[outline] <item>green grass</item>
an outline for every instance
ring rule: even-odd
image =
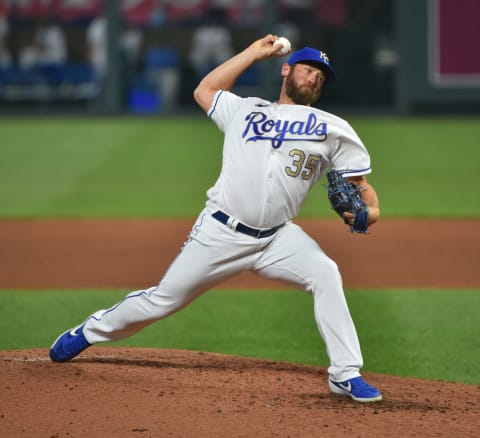
[[[365,360],[365,371],[438,380],[480,384],[480,340],[478,336],[478,310],[480,306],[480,290],[382,290],[376,291],[356,290],[347,292],[347,298],[361,342]],[[215,290],[206,294],[179,313],[156,323],[128,339],[110,345],[198,350],[326,366],[328,362],[323,345],[314,322],[311,297],[301,292],[293,291],[276,291],[248,292]],[[122,291],[1,291],[0,349],[47,348],[60,332],[76,324],[95,310],[109,307],[124,296]]]
[[[476,187],[475,176],[480,169],[480,118],[463,119],[459,118],[450,118],[382,119],[369,118],[352,120],[352,124],[367,146],[371,154],[373,172],[369,178],[378,191],[383,213],[393,216],[478,216],[480,212],[480,194]]]
[[[205,116],[197,118],[61,118],[31,119],[9,118],[0,120],[0,217],[154,217],[158,216],[181,217],[194,217],[204,205],[206,190],[216,181],[221,163],[221,146],[223,137],[212,121]],[[389,118],[357,118],[349,119],[371,152],[373,172],[369,179],[379,192],[383,216],[391,217],[480,216],[480,197],[475,178],[480,160],[480,119],[419,118],[415,119]],[[302,211],[302,216],[335,216],[329,207],[322,181],[314,187]]]
[[[0,131],[2,136],[0,170],[0,216],[63,216],[67,217],[110,216],[160,216],[171,215],[193,217],[205,202],[205,192],[209,185],[213,184],[221,162],[221,138],[215,127],[201,119],[126,119],[0,120]]]

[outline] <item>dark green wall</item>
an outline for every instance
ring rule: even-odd
[[[430,0],[396,0],[395,9],[397,44],[399,59],[396,81],[396,109],[402,112],[408,112],[416,110],[462,112],[480,111],[480,86],[473,87],[466,84],[460,84],[453,86],[440,86],[433,83],[429,76],[429,60],[430,52],[428,38]],[[478,42],[466,41],[465,44],[477,45]],[[478,56],[478,45],[476,51],[472,52]]]

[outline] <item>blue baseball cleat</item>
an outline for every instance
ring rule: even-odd
[[[329,386],[331,391],[336,394],[350,396],[354,401],[365,402],[373,402],[382,400],[382,394],[378,389],[365,382],[361,376],[341,382],[335,382],[329,379]]]
[[[64,362],[69,361],[91,345],[86,339],[83,333],[83,325],[81,325],[62,333],[55,341],[50,350],[50,359],[54,362]]]

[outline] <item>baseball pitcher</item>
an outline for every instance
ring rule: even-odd
[[[319,98],[323,87],[334,80],[336,75],[325,52],[309,47],[293,52],[281,68],[282,83],[278,100],[273,102],[255,97],[242,98],[232,92],[237,78],[254,63],[280,55],[282,47],[274,35],[268,35],[256,41],[205,76],[194,91],[194,99],[224,134],[222,169],[216,182],[208,191],[206,205],[198,217],[184,245],[157,286],[132,292],[111,308],[97,311],[77,326],[61,334],[51,347],[50,358],[56,362],[67,362],[95,343],[118,340],[131,336],[148,325],[178,311],[218,283],[244,270],[250,270],[268,278],[287,281],[312,295],[315,319],[330,360],[328,385],[332,392],[363,402],[382,400],[380,391],[364,381],[359,372],[363,363],[358,337],[344,295],[341,276],[335,262],[327,256],[317,243],[292,221],[297,215],[310,189],[321,177],[328,174],[328,197],[332,205],[352,231],[363,233],[379,219],[379,207],[376,193],[365,177],[371,172],[369,154],[353,128],[343,119],[311,106]]]

